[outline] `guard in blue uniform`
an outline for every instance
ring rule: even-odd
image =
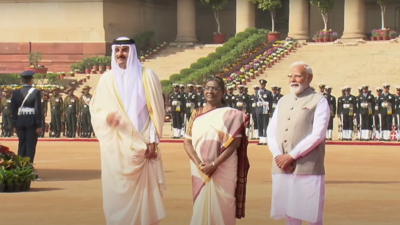
[[[257,99],[256,108],[256,113],[258,125],[259,141],[258,145],[267,145],[267,129],[269,122],[270,115],[272,107],[272,93],[268,90],[264,89],[267,83],[267,81],[263,79],[259,80],[260,86],[260,90],[256,93],[256,101]]]
[[[41,134],[42,130],[41,128],[42,122],[42,113],[41,96],[40,91],[32,87],[34,71],[25,71],[20,74],[23,85],[20,89],[13,91],[11,101],[12,117],[12,121],[13,125],[16,129],[16,133],[18,137],[19,142],[18,149],[18,154],[22,157],[30,157],[30,162],[33,163],[36,151],[36,147],[39,134]]]

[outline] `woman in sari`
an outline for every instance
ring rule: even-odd
[[[199,108],[192,113],[190,120],[188,124],[184,142],[184,147],[191,160],[190,163],[192,179],[192,192],[194,201],[191,225],[232,225],[236,224],[236,218],[240,219],[245,217],[245,199],[247,176],[249,168],[249,164],[247,156],[247,148],[248,142],[245,131],[248,121],[248,116],[241,111],[226,106],[223,96],[225,92],[224,82],[219,78],[212,78],[206,82],[204,93],[207,103],[203,108]]]

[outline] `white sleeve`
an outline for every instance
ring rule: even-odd
[[[150,143],[154,143],[159,144],[159,139],[157,134],[156,133],[154,125],[152,121],[150,119]]]
[[[277,156],[282,154],[282,152],[277,141],[276,135],[277,131],[277,125],[279,105],[277,105],[277,106],[275,109],[272,117],[267,128],[267,141],[269,149],[273,156],[273,158],[274,160]]]
[[[320,99],[322,100],[319,101],[314,114],[313,126],[312,133],[310,134],[293,148],[293,149],[289,154],[295,160],[306,155],[311,151],[318,145],[324,141],[326,134],[327,127],[329,123],[330,117],[330,108],[328,102],[325,97]]]

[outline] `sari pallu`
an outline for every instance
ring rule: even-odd
[[[205,163],[211,163],[228,148],[235,138],[241,137],[241,142],[239,146],[228,159],[221,164],[210,178],[201,172],[198,168],[192,161],[190,162],[192,178],[192,192],[194,201],[191,225],[222,225],[227,224],[232,225],[236,223],[236,218],[240,219],[245,217],[245,200],[247,176],[249,168],[249,163],[247,155],[247,149],[248,141],[245,132],[249,117],[246,114],[238,110],[228,107],[219,108],[203,113],[201,108],[193,112],[187,128],[186,138],[191,139],[193,147],[200,159]]]

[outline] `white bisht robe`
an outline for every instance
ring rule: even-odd
[[[150,130],[154,130],[159,138],[161,138],[165,115],[164,103],[161,91],[161,86],[158,78],[151,70],[143,68],[143,72],[142,77],[149,115],[144,127],[141,131],[136,130],[125,111],[118,95],[114,82],[112,71],[107,72],[103,74],[99,81],[90,105],[91,120],[94,131],[100,143],[101,157],[101,170],[103,201],[103,207],[107,225],[144,225],[157,224],[166,214],[162,200],[163,192],[166,188],[165,172],[162,163],[160,150],[157,146],[158,152],[158,158],[150,160],[145,158],[145,153],[150,136]],[[121,118],[120,125],[116,128],[110,128],[106,121],[107,114],[118,111]],[[150,129],[152,125],[155,129]]]

